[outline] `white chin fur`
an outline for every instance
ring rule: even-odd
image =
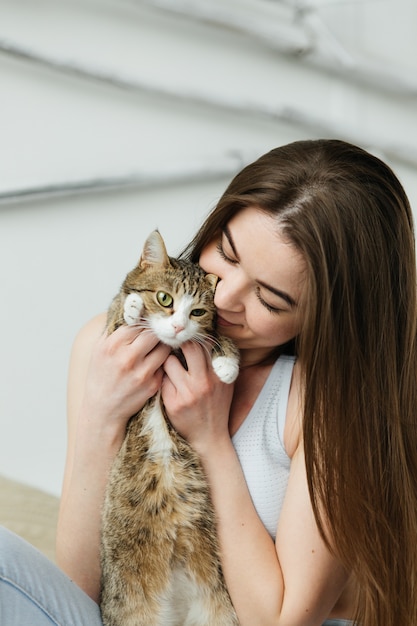
[[[158,338],[161,342],[174,348],[177,348],[187,341],[191,340],[193,337],[193,333],[188,329],[181,331],[177,334],[172,327],[170,323],[166,324],[166,320],[152,320],[151,323],[152,329],[154,333]]]

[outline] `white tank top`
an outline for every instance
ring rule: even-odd
[[[290,460],[284,448],[284,431],[290,385],[295,357],[282,355],[274,364],[264,385],[248,415],[232,439],[233,444],[238,455],[252,500],[259,516],[272,538],[275,539],[278,521],[288,481],[290,466]]]

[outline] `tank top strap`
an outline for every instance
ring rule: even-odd
[[[293,370],[296,358],[294,356],[282,355],[276,362],[274,366],[280,367],[281,373],[281,391],[279,399],[278,412],[278,432],[281,443],[285,450],[284,441],[284,435],[288,402]]]
[[[272,538],[275,538],[276,529],[288,481],[290,466],[290,460],[283,445],[285,422],[291,378],[295,358],[287,356],[281,356],[274,364],[255,402],[246,418],[231,439],[238,455],[251,497],[258,514]]]

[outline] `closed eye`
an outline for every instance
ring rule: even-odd
[[[223,260],[224,260],[229,263],[234,265],[238,264],[238,261],[227,256],[224,250],[222,243],[222,241],[219,241],[216,247],[217,251]]]
[[[263,306],[272,313],[281,313],[286,312],[287,308],[276,307],[270,304],[261,296],[261,287],[284,301],[289,307],[291,309],[296,306],[295,300],[288,294],[260,280],[253,279],[256,284],[255,291],[256,296]],[[228,227],[226,225],[222,232],[222,236],[216,246],[217,252],[223,260],[232,265],[238,265],[240,262],[240,257]],[[226,246],[227,253],[225,250]]]
[[[271,305],[262,298],[259,287],[256,287],[256,291],[255,292],[257,297],[260,302],[269,312],[274,313],[280,313],[284,310],[279,308]]]

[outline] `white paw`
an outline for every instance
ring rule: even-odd
[[[124,319],[127,325],[132,325],[136,324],[140,320],[143,309],[143,301],[141,297],[138,293],[134,292],[128,295],[125,300],[124,305]]]
[[[219,379],[223,382],[229,384],[235,381],[237,377],[239,370],[239,366],[237,360],[233,358],[224,356],[218,356],[213,359],[212,364],[214,370]]]

